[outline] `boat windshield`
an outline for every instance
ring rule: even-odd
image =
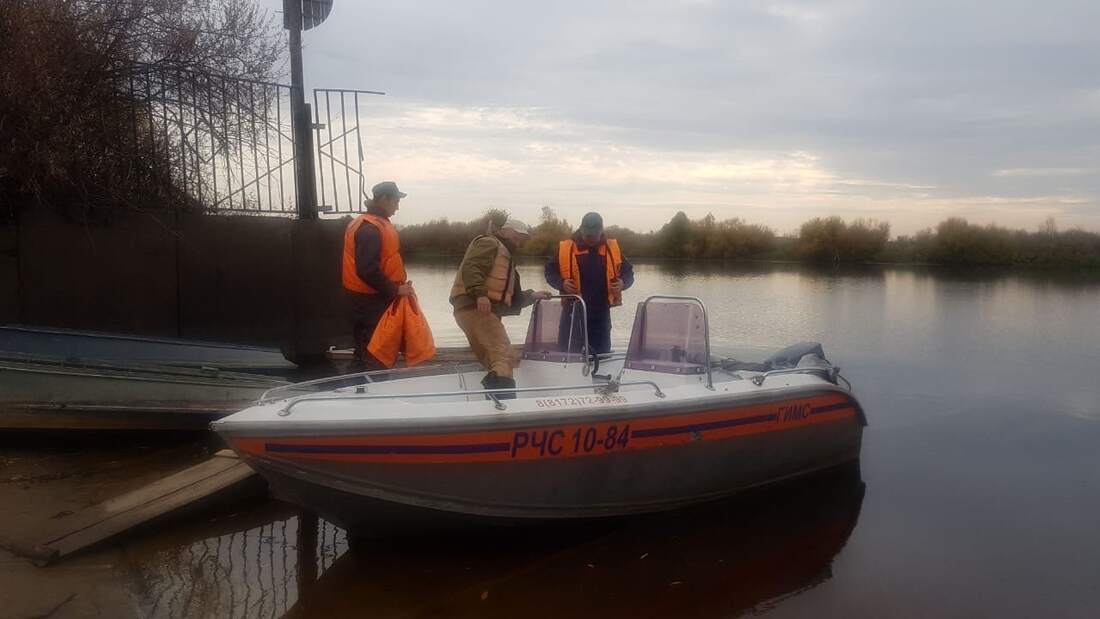
[[[677,300],[664,300],[657,302],[643,302],[638,305],[624,367],[632,369],[679,374],[701,374],[706,372],[707,352],[707,339],[705,311],[701,304],[695,301]]]
[[[547,361],[586,363],[586,325],[584,304],[577,299],[568,297],[537,301],[534,306],[522,355],[523,359]]]

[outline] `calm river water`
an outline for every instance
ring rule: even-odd
[[[860,467],[692,510],[608,525],[527,535],[425,541],[349,551],[343,531],[321,521],[313,538],[300,536],[301,520],[293,510],[273,503],[145,534],[121,543],[135,608],[145,616],[323,617],[350,616],[651,617],[811,616],[1096,617],[1100,609],[1100,278],[883,268],[833,271],[781,265],[741,266],[637,265],[637,283],[614,316],[616,342],[628,336],[634,303],[655,292],[698,296],[708,305],[714,345],[748,359],[797,341],[816,340],[852,382],[869,418]],[[443,298],[453,276],[450,266],[422,264],[411,268],[411,278],[430,316],[439,344],[464,344]],[[532,264],[520,270],[528,287],[541,287],[541,266]],[[526,315],[507,321],[516,342],[526,327]],[[302,555],[301,540],[313,549]]]

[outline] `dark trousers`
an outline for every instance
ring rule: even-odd
[[[611,321],[610,308],[606,306],[602,307],[589,308],[587,318],[588,341],[591,353],[606,353],[611,351]]]
[[[589,353],[603,353],[610,352],[611,346],[611,327],[610,308],[605,305],[586,308],[587,328]],[[558,344],[560,352],[580,353],[582,348],[584,326],[581,325],[579,306],[575,307],[571,301],[564,301],[562,313],[558,328]]]
[[[389,306],[391,300],[379,294],[364,294],[345,291],[352,325],[353,343],[353,358],[352,371],[356,372],[377,369],[382,369],[382,365],[378,363],[366,352],[366,348],[383,314]]]

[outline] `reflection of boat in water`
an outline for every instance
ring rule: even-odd
[[[359,548],[338,558],[313,585],[305,585],[288,617],[338,616],[557,617],[595,616],[632,617],[728,616],[774,603],[829,580],[833,559],[845,545],[858,520],[865,489],[856,464],[819,475],[691,509],[637,518],[610,525],[542,529],[537,536],[511,532],[502,539],[497,531],[472,537],[390,542],[380,547]]]
[[[599,368],[591,367],[585,349],[574,346],[572,323],[584,324],[581,302],[540,303],[535,307],[514,393],[479,389],[480,371],[407,377],[398,374],[340,377],[344,384],[355,378],[366,383],[311,393],[324,379],[273,390],[258,405],[211,424],[270,483],[277,496],[302,505],[359,534],[376,535],[480,523],[507,523],[598,518],[659,511],[686,506],[858,459],[864,421],[858,404],[848,389],[837,384],[838,373],[817,345],[790,348],[757,367],[712,363],[705,307],[695,298],[652,297],[639,306],[627,353],[602,359]]]
[[[251,508],[210,522],[204,519],[172,527],[170,534],[145,537],[127,548],[141,582],[134,589],[141,616],[172,618],[196,617],[495,616],[564,617],[596,615],[629,617],[726,616],[771,605],[830,579],[832,561],[845,545],[858,520],[864,491],[857,464],[688,509],[611,522],[530,530],[487,530],[472,534],[388,540],[348,552],[346,532],[324,521],[303,528],[303,519],[274,504]]]

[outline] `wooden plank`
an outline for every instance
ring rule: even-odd
[[[6,545],[16,553],[33,559],[40,564],[48,564],[161,516],[199,501],[244,481],[254,475],[254,471],[230,451],[224,449],[208,460],[133,491],[84,509],[58,524],[62,529],[39,535],[26,544],[16,540]]]

